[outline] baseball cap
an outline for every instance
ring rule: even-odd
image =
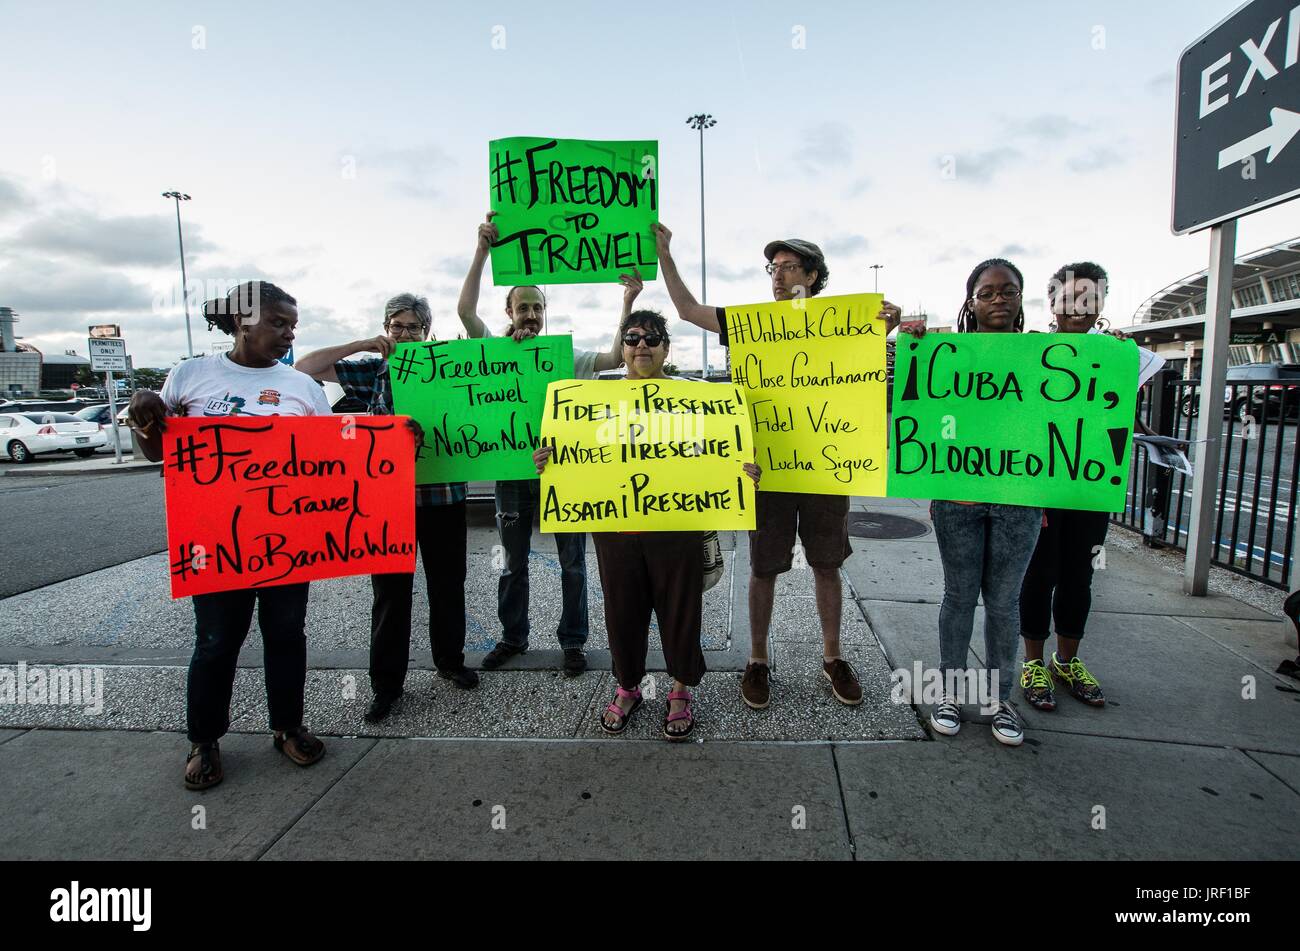
[[[769,263],[773,259],[776,253],[781,250],[787,250],[799,255],[817,260],[824,260],[824,255],[822,251],[816,244],[803,239],[791,238],[793,239],[778,240],[770,242],[764,247],[764,254]]]

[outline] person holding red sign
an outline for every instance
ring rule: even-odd
[[[309,766],[324,756],[325,745],[303,725],[306,655],[305,624],[309,584],[302,583],[193,595],[197,642],[189,665],[187,685],[187,731],[192,747],[186,761],[185,788],[200,791],[220,783],[224,777],[218,742],[228,731],[231,699],[240,649],[248,635],[255,607],[263,641],[267,698],[275,747],[300,766]],[[278,361],[291,350],[298,318],[295,298],[271,283],[255,281],[233,287],[225,299],[206,302],[203,312],[208,324],[235,338],[234,348],[227,353],[186,360],[169,372],[160,395],[142,389],[133,395],[128,413],[146,458],[158,463],[163,457],[162,437],[168,416],[330,415],[330,406],[321,389],[310,377]]]
[[[415,485],[417,544],[425,573],[430,612],[430,643],[437,675],[465,690],[479,686],[479,674],[465,665],[465,592],[467,545],[466,482]],[[430,337],[432,318],[426,298],[405,292],[386,302],[382,335],[313,351],[298,360],[298,369],[318,380],[339,383],[349,395],[363,402],[371,415],[394,415],[388,359],[397,343],[420,342]],[[373,596],[369,676],[374,696],[364,718],[374,724],[386,718],[402,694],[409,663],[414,573],[372,575]],[[356,360],[347,358],[362,352],[378,355]]]

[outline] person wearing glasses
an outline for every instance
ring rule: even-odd
[[[430,614],[430,641],[437,674],[461,688],[472,689],[479,684],[478,674],[464,664],[466,555],[467,551],[466,483],[416,485],[416,537],[425,575]],[[339,383],[348,395],[362,402],[373,416],[394,414],[388,359],[398,343],[421,342],[430,336],[431,314],[426,298],[405,292],[390,299],[384,308],[383,335],[316,350],[297,361],[296,368],[318,380]],[[374,697],[364,717],[371,724],[384,720],[402,693],[409,660],[414,573],[372,575],[373,602],[371,623],[370,680]],[[360,353],[377,354],[363,359],[346,359]]]
[[[529,643],[529,559],[533,525],[539,506],[539,480],[498,480],[495,493],[499,540],[505,555],[505,567],[498,581],[498,612],[503,637],[483,659],[482,668],[493,671],[527,650]],[[564,655],[563,669],[566,676],[577,677],[587,669],[584,648],[589,632],[585,533],[556,533],[554,537],[560,565],[562,608],[556,636]],[[477,313],[482,275],[492,245],[500,238],[492,219],[496,212],[489,212],[478,228],[476,249],[458,301],[458,314],[470,338],[492,337],[492,331]],[[508,289],[504,309],[507,321],[502,334],[520,342],[544,332],[547,302],[540,286],[519,286]],[[574,350],[574,376],[578,379],[595,379],[601,372],[618,368],[623,362],[623,349],[617,335],[608,351]],[[621,320],[625,320],[644,285],[638,273],[620,275],[624,289]]]
[[[705,563],[702,531],[593,532],[601,582],[616,691],[601,717],[601,727],[608,735],[622,734],[643,701],[640,685],[646,673],[649,625],[652,616],[657,620],[667,672],[673,681],[661,733],[668,741],[684,741],[694,730],[691,689],[701,682],[707,667],[700,642]],[[620,323],[620,336],[628,380],[668,379],[663,367],[669,351],[669,335],[664,317],[654,310],[631,311]],[[554,448],[542,445],[533,455],[538,473],[542,474]],[[758,485],[761,469],[754,463],[744,463],[745,473]]]
[[[956,736],[962,724],[959,700],[972,704],[976,698],[956,696],[957,677],[968,667],[976,604],[983,597],[987,677],[998,689],[998,704],[992,720],[992,736],[1001,744],[1018,747],[1023,741],[1023,724],[1010,698],[1021,623],[1020,593],[1043,524],[1043,510],[1039,507],[933,500],[930,508],[944,574],[944,593],[939,616],[940,664],[944,677],[944,695],[929,719],[936,732]],[[1024,330],[1023,275],[1011,262],[997,258],[982,262],[970,274],[958,320],[958,333],[1019,333]],[[907,323],[901,329],[918,337],[925,335],[924,323]]]
[[[853,667],[841,657],[842,583],[839,569],[852,552],[848,532],[849,497],[807,493],[764,491],[756,495],[756,529],[749,534],[751,569],[749,592],[751,655],[739,687],[743,702],[752,709],[766,709],[770,701],[768,642],[777,577],[792,567],[796,534],[813,574],[823,641],[823,674],[836,700],[853,707],[862,702],[862,690]],[[829,274],[823,253],[817,245],[801,238],[768,242],[764,250],[774,300],[782,301],[818,295],[825,287]],[[721,345],[728,346],[724,309],[698,303],[681,278],[670,252],[671,230],[656,223],[656,243],[661,272],[678,315],[687,322],[719,334]],[[898,307],[886,301],[880,315],[890,333],[902,317]]]

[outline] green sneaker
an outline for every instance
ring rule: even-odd
[[[1022,664],[1022,672],[1020,684],[1027,702],[1036,709],[1044,711],[1053,711],[1056,706],[1051,676],[1041,660],[1028,660]]]
[[[1074,697],[1089,705],[1099,707],[1104,706],[1105,702],[1104,696],[1098,682],[1088,670],[1077,656],[1067,664],[1062,663],[1054,651],[1050,667],[1051,673],[1063,680]]]

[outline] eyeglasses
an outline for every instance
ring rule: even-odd
[[[644,342],[648,348],[652,349],[657,347],[663,342],[664,338],[658,334],[625,334],[622,339],[623,344],[628,347],[634,349],[638,347],[640,343]]]
[[[1020,298],[1021,294],[1021,290],[1014,287],[1005,287],[1000,290],[995,290],[991,288],[984,288],[975,293],[975,298],[981,302],[988,303],[992,302],[1000,296],[1009,302],[1013,302]]]
[[[779,265],[770,263],[765,267],[765,271],[770,275],[774,275],[778,273],[787,274],[803,270],[802,265],[797,263],[784,263]]]
[[[414,325],[399,323],[391,323],[386,325],[386,329],[393,335],[417,336],[423,334],[424,329],[423,325]]]

